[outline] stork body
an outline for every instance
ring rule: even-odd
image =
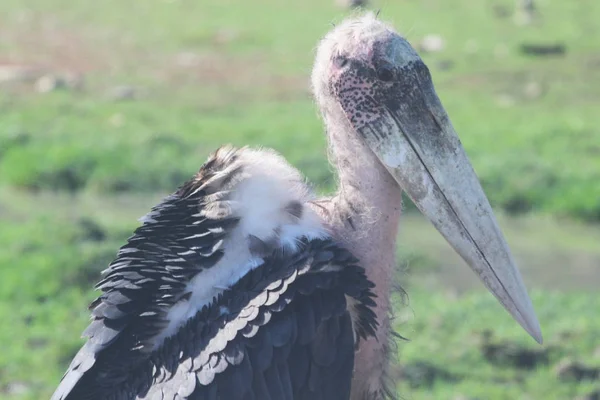
[[[409,195],[521,325],[537,339],[541,340],[538,324],[525,289],[483,192],[433,89],[426,67],[407,42],[389,27],[370,15],[346,21],[327,35],[319,47],[312,78],[314,92],[326,126],[332,163],[338,168],[339,190],[330,198],[316,199],[301,174],[273,151],[222,147],[209,158],[197,175],[142,218],[142,223],[97,284],[103,294],[91,305],[92,322],[85,333],[89,340],[75,357],[52,400],[99,399],[166,399],[377,400],[394,397],[393,386],[387,382],[390,292],[395,263],[394,250],[400,215],[402,189]]]
[[[142,218],[143,224],[120,250],[117,259],[109,266],[98,286],[104,293],[91,305],[93,321],[85,333],[90,339],[75,358],[55,395],[57,399],[282,399],[347,399],[350,391],[355,342],[374,333],[376,322],[370,307],[374,304],[372,287],[355,257],[332,238],[322,220],[310,207],[313,196],[300,174],[273,151],[223,147],[213,154],[195,177]],[[351,306],[347,307],[346,297],[353,299]]]

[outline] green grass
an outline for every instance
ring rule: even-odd
[[[332,190],[334,180],[325,157],[324,133],[308,91],[310,70],[316,42],[343,14],[332,1],[234,0],[156,0],[140,1],[4,0],[0,2],[0,62],[40,64],[57,73],[80,72],[85,78],[83,89],[36,94],[31,83],[0,83],[0,321],[0,342],[0,397],[14,400],[48,398],[81,341],[77,337],[88,321],[85,304],[94,297],[91,287],[136,224],[136,218],[198,169],[208,153],[223,143],[275,147],[324,191]],[[529,26],[516,26],[511,18],[496,16],[498,6],[512,11],[514,0],[378,1],[382,18],[390,21],[415,44],[427,33],[441,34],[446,43],[442,52],[424,55],[442,100],[494,207],[517,218],[500,218],[528,282],[537,282],[534,300],[547,338],[549,362],[524,372],[507,366],[496,366],[485,360],[480,349],[481,331],[490,327],[496,338],[537,349],[488,294],[473,289],[477,284],[439,235],[415,216],[405,218],[399,255],[409,274],[400,276],[410,295],[410,306],[398,307],[397,330],[411,341],[399,343],[400,367],[409,371],[424,361],[450,374],[439,374],[432,384],[407,379],[398,382],[399,391],[405,399],[473,398],[488,399],[568,399],[591,392],[597,383],[558,381],[553,370],[562,358],[575,358],[593,366],[600,365],[597,339],[600,335],[597,292],[600,262],[598,225],[583,225],[600,221],[600,114],[596,111],[600,95],[599,3],[592,0],[573,2],[539,1],[540,20]],[[564,57],[536,58],[519,53],[521,43],[564,43],[568,51]],[[118,85],[133,85],[140,97],[129,101],[116,101],[108,94]],[[533,83],[541,88],[540,96],[531,96],[526,88]],[[191,53],[196,63],[184,67],[179,60]]]
[[[515,328],[515,324],[490,295],[481,293],[473,293],[457,299],[436,293],[413,291],[411,295],[410,308],[404,308],[398,317],[397,330],[411,340],[400,344],[401,367],[410,368],[421,363],[428,363],[448,373],[453,379],[438,378],[431,384],[411,385],[412,379],[400,384],[400,391],[408,399],[457,399],[459,394],[469,398],[497,399],[570,399],[590,392],[594,387],[594,381],[573,382],[558,380],[554,371],[559,361],[577,354],[590,365],[600,366],[600,360],[588,350],[599,346],[596,339],[600,331],[600,323],[596,311],[600,305],[597,296],[590,294],[566,294],[546,292],[534,292],[532,297],[545,333],[545,348],[548,358],[548,362],[541,362],[532,369],[517,369],[511,363],[496,364],[486,360],[481,349],[483,332],[488,329],[494,332],[492,341],[517,348],[537,351],[537,347],[533,341]]]
[[[148,3],[109,1],[96,4],[50,0],[29,2],[29,25],[20,2],[10,0],[0,5],[3,30],[17,32],[14,42],[5,41],[6,52],[15,58],[49,64],[60,70],[84,70],[88,89],[81,93],[59,93],[37,98],[16,89],[3,94],[0,165],[0,182],[17,187],[108,191],[168,190],[194,171],[209,151],[224,141],[274,146],[320,184],[332,181],[324,159],[322,129],[307,91],[308,77],[316,41],[340,15],[329,2],[308,1],[289,4],[280,1],[230,2],[153,1]],[[467,0],[449,3],[438,1],[423,3],[380,2],[383,18],[391,20],[415,42],[426,33],[440,33],[448,45],[442,52],[426,56],[441,96],[493,204],[510,212],[539,211],[596,220],[600,218],[600,171],[596,103],[600,90],[600,61],[595,40],[599,29],[594,22],[600,6],[592,0],[570,4],[540,4],[540,23],[518,28],[511,19],[494,17],[494,6],[512,7],[512,1],[495,2],[483,1],[473,5]],[[563,42],[567,49],[566,57],[534,58],[519,53],[520,44]],[[144,98],[129,104],[106,99],[107,88],[124,83],[143,87]],[[176,60],[181,52],[195,52],[200,64],[190,68],[178,67]],[[529,99],[524,90],[532,82],[543,88],[540,98]],[[45,58],[31,54],[30,40],[47,49]],[[71,47],[61,48],[45,37],[54,33]],[[439,69],[438,65],[448,60],[453,64],[449,71]],[[34,24],[57,26],[45,31]],[[168,163],[177,154],[183,162]]]
[[[399,369],[411,371],[426,362],[427,370],[433,366],[453,377],[448,379],[439,371],[431,383],[413,373],[405,380],[398,380],[399,394],[408,399],[454,398],[458,393],[470,398],[503,399],[526,398],[564,399],[591,391],[595,383],[557,380],[554,369],[565,357],[579,360],[592,367],[600,367],[597,338],[600,334],[600,320],[596,315],[600,305],[593,283],[583,284],[574,276],[562,277],[553,270],[560,266],[549,264],[553,271],[537,270],[535,264],[525,263],[525,275],[545,288],[534,291],[533,299],[544,331],[549,360],[533,369],[520,370],[506,365],[497,366],[484,358],[481,349],[482,331],[491,329],[495,339],[534,350],[540,349],[517,325],[490,295],[482,291],[464,265],[453,265],[444,244],[421,219],[409,215],[404,223],[403,248],[409,247],[425,260],[406,254],[401,259],[409,264],[408,273],[398,275],[409,295],[407,303],[398,305],[394,324],[398,333],[410,340],[398,342]],[[77,337],[89,321],[85,305],[95,297],[91,287],[98,278],[98,274],[113,258],[117,249],[137,224],[136,219],[159,199],[155,196],[121,194],[109,197],[62,193],[25,194],[12,191],[0,191],[0,209],[4,220],[0,228],[1,263],[4,270],[0,282],[0,317],[5,323],[0,331],[0,340],[7,344],[0,357],[0,387],[6,399],[30,399],[47,398],[82,341]],[[592,243],[600,234],[598,228],[559,225],[538,220],[522,221],[502,218],[501,222],[511,243],[517,243],[516,254],[519,259],[524,252],[555,247],[553,255],[561,259],[574,260],[587,254],[598,265],[600,255]],[[598,271],[587,271],[585,261],[570,266],[570,272],[584,280],[597,281]],[[452,279],[431,279],[431,270],[427,265],[444,265]],[[23,395],[9,395],[10,384],[23,383],[28,390]],[[582,292],[560,292],[559,288],[570,284],[589,288]],[[532,237],[529,233],[535,227],[544,227],[545,234]],[[559,235],[582,239],[578,244],[558,239]],[[554,283],[545,278],[548,273],[556,275]],[[461,287],[460,282],[467,282],[467,287]]]

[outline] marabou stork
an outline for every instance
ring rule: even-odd
[[[97,286],[103,293],[91,305],[92,322],[84,333],[88,340],[74,358],[52,399],[62,399],[244,399],[375,400],[395,397],[387,376],[390,333],[390,293],[395,264],[394,255],[401,208],[401,194],[404,190],[520,325],[541,344],[541,331],[527,291],[485,195],[447,115],[436,94],[427,67],[406,40],[370,13],[346,20],[325,36],[318,48],[312,79],[313,92],[325,122],[331,160],[338,170],[339,189],[331,198],[315,198],[301,174],[273,150],[223,147],[211,155],[196,175],[140,219],[142,223],[106,270]]]

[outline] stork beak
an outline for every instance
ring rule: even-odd
[[[436,93],[426,66],[420,61],[411,63],[403,69],[403,85],[385,103],[385,117],[363,128],[370,131],[370,135],[363,134],[373,151],[413,202],[460,255],[512,316],[538,343],[542,343],[541,329],[529,296],[491,207],[456,133]]]

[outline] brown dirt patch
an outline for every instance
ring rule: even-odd
[[[87,73],[91,71],[104,69],[108,66],[102,46],[96,46],[86,39],[86,35],[63,26],[57,18],[53,16],[30,12],[14,20],[9,21],[0,19],[0,59],[0,63],[4,65],[16,64],[29,66],[48,71],[66,71],[76,73]]]
[[[119,32],[108,32],[97,27],[67,26],[57,16],[33,12],[29,12],[17,17],[0,16],[0,75],[5,74],[4,82],[10,81],[14,74],[20,77],[13,81],[29,83],[48,73],[81,77],[91,75],[110,81],[112,77],[127,74],[135,80],[148,78],[157,85],[168,87],[170,91],[192,86],[201,89],[209,88],[226,93],[234,93],[233,100],[246,100],[263,96],[283,101],[308,95],[309,81],[307,75],[295,75],[273,74],[273,67],[267,64],[268,54],[254,53],[240,55],[224,52],[211,44],[201,51],[172,53],[155,49],[150,50],[118,41]],[[116,81],[108,84],[130,83]]]

